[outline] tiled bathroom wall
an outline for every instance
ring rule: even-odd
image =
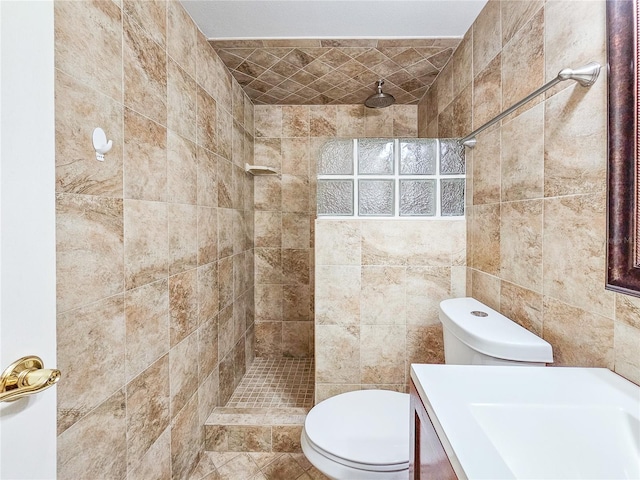
[[[316,336],[316,403],[337,394],[360,389],[379,388],[407,392],[410,363],[444,363],[442,330],[438,317],[438,305],[441,300],[465,294],[465,218],[458,219],[406,220],[375,219],[345,220],[318,219],[316,223],[316,310],[315,314]]]
[[[417,137],[417,106],[399,105],[380,110],[367,109],[361,105],[315,106],[261,106],[255,106],[255,164],[271,166],[280,173],[276,176],[255,176],[255,262],[256,318],[255,329],[256,357],[313,357],[314,339],[313,307],[314,303],[314,222],[316,214],[316,161],[319,150],[329,138],[390,137]]]
[[[607,121],[606,100],[606,69],[602,70],[597,84],[585,89],[574,82],[563,82],[477,137],[477,148],[468,151],[467,294],[485,302],[549,341],[553,346],[556,365],[591,366],[606,367],[640,384],[640,299],[605,290]],[[557,75],[562,68],[580,66],[592,60],[605,65],[605,1],[508,1],[490,0],[419,107],[420,136],[464,136]]]
[[[253,180],[242,168],[253,157],[253,106],[177,1],[55,1],[57,250],[58,366],[64,374],[58,386],[58,479],[185,479],[203,451],[203,423],[214,406],[226,402],[253,357]],[[93,128],[102,127],[114,146],[101,163],[90,146]]]

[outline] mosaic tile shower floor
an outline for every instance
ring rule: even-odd
[[[227,403],[225,407],[238,408],[291,407],[312,407],[314,390],[314,370],[313,359],[273,358],[256,358],[253,364],[247,371],[242,380]]]

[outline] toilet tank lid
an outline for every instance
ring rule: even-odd
[[[445,328],[465,344],[483,354],[502,359],[526,362],[553,362],[552,348],[549,343],[496,311],[473,298],[467,297],[444,300],[440,304],[440,320]]]

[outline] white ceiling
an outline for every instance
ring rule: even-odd
[[[398,38],[461,37],[468,29],[488,0],[181,0],[183,5],[206,36],[211,39],[329,38],[333,39],[360,38]]]

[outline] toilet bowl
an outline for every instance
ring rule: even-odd
[[[307,415],[301,437],[302,450],[309,461],[320,471],[334,480],[407,480],[409,463],[409,394],[380,390],[362,390],[337,395],[317,404]]]
[[[301,437],[302,450],[309,461],[320,471],[334,480],[407,480],[409,463],[410,415],[408,394],[378,390],[363,390],[341,394],[318,403],[307,415]],[[440,317],[443,327],[445,364],[512,365],[544,366],[554,361],[550,344],[491,308],[472,298],[457,298],[443,301],[440,305]]]

